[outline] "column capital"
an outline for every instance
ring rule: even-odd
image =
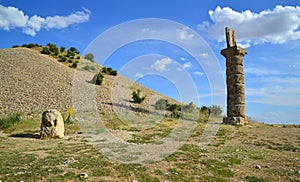
[[[235,56],[240,56],[238,55],[242,56],[246,55],[248,52],[248,50],[244,48],[237,46],[234,46],[221,50],[221,54],[226,58],[229,58]]]

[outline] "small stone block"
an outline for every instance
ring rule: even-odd
[[[223,119],[223,123],[225,124],[240,125],[244,125],[246,122],[245,118],[241,117],[226,117],[224,118]]]

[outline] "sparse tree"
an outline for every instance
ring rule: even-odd
[[[188,104],[183,106],[182,109],[183,112],[189,112],[190,113],[194,111],[196,106],[195,105],[193,102],[191,102]]]
[[[79,54],[79,50],[78,52],[77,48],[73,47],[69,47],[71,48],[69,49],[71,52]]]
[[[212,105],[210,108],[210,112],[212,116],[220,116],[223,112],[221,107],[217,105]]]
[[[97,74],[97,75],[95,84],[98,85],[102,85],[103,80],[104,76],[100,73]]]
[[[89,54],[86,54],[84,58],[89,60],[92,61],[93,61],[94,57],[95,56],[91,53],[87,53]]]
[[[169,105],[168,100],[164,99],[159,99],[155,104],[155,106],[154,104],[155,109],[160,110],[166,110],[167,106]]]
[[[206,116],[210,115],[210,108],[206,106],[202,106],[200,109],[200,113]]]
[[[62,53],[67,49],[63,46],[60,47],[60,52]]]
[[[141,90],[139,89],[137,90],[132,92],[132,98],[134,103],[136,103],[140,104],[145,100],[146,96],[146,95],[142,97],[141,94]]]

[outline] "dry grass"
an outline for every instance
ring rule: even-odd
[[[253,122],[246,126],[240,127],[228,125],[220,125],[218,132],[209,145],[201,150],[199,146],[203,132],[205,131],[207,118],[201,116],[198,122],[189,120],[185,122],[195,122],[195,127],[190,136],[179,149],[162,160],[139,164],[130,164],[110,159],[94,147],[88,138],[84,138],[84,132],[82,125],[72,124],[66,124],[66,139],[38,140],[40,121],[40,115],[43,109],[52,107],[61,108],[64,115],[71,104],[71,86],[73,71],[49,58],[23,48],[0,50],[0,66],[7,71],[1,73],[2,79],[0,90],[0,114],[22,113],[21,121],[0,132],[0,180],[5,181],[105,181],[131,181],[135,180],[142,181],[300,181],[300,154],[300,126],[267,125]],[[100,126],[105,128],[123,141],[125,145],[129,144],[144,145],[154,143],[169,135],[178,124],[178,120],[163,117],[157,120],[163,113],[153,110],[153,103],[160,98],[167,98],[121,76],[113,77],[108,75],[104,80],[104,85],[96,87],[98,112],[104,124]],[[129,102],[131,90],[140,89],[150,98],[141,105],[137,105]],[[50,89],[46,89],[43,81],[47,81],[49,74],[54,76],[59,88],[52,93],[58,95],[54,98],[49,97]],[[92,78],[98,68],[94,63],[86,62],[86,65],[78,65],[84,70],[90,71],[88,75]],[[112,100],[112,85],[116,89],[118,97]],[[88,179],[83,179],[77,176],[84,172],[88,174]],[[131,113],[130,117],[116,114],[115,110],[121,113]],[[93,125],[95,131],[101,132],[97,125]],[[123,148],[117,148],[121,156]],[[17,74],[10,75],[13,71]]]

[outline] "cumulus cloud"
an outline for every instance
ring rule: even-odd
[[[178,29],[177,28],[176,32],[180,40],[192,40],[195,36],[188,27],[184,27],[186,28]]]
[[[140,73],[136,73],[135,76],[136,78],[140,78],[144,77],[144,75]]]
[[[167,69],[167,65],[171,64],[172,62],[173,61],[169,58],[165,58],[158,60],[154,62],[151,66],[151,68],[152,68],[158,71],[166,71]]]
[[[183,64],[183,68],[190,68],[192,66],[191,62],[186,62],[188,63]]]
[[[203,76],[203,73],[198,71],[194,71],[196,72],[193,72],[193,74],[201,76],[202,74]]]
[[[205,52],[198,55],[203,58],[207,58],[209,56],[208,53]]]
[[[211,22],[205,21],[198,25],[198,29],[207,33],[219,41],[223,41],[225,37],[224,32],[225,27],[229,27],[236,30],[238,39],[242,41],[240,44],[242,44],[248,47],[254,44],[259,44],[267,42],[276,43],[283,43],[292,40],[296,40],[300,38],[300,7],[298,6],[295,7],[291,6],[285,6],[278,5],[274,9],[270,10],[265,10],[258,13],[252,12],[248,10],[241,12],[236,11],[227,6],[222,8],[218,6],[215,10],[208,12],[210,17]]]
[[[23,11],[15,7],[7,7],[0,5],[0,29],[7,30],[5,31],[10,31],[11,29],[20,28],[22,29],[24,33],[33,36],[43,28],[48,30],[53,28],[57,29],[61,29],[66,28],[71,25],[74,24],[83,23],[89,21],[90,11],[86,9],[81,10],[83,11],[78,11],[74,13],[67,16],[55,16],[41,17],[37,15],[34,15],[31,17],[23,13]]]

